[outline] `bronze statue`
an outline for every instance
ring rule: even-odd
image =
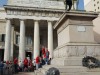
[[[73,4],[73,10],[77,9],[74,7],[78,6],[74,4],[78,2],[78,0],[65,0],[65,3],[66,7],[65,7],[67,11],[70,11],[72,7]]]
[[[69,11],[71,10],[72,6],[72,0],[66,0],[65,4],[66,2],[66,10]],[[68,7],[69,7],[69,8],[68,9]]]

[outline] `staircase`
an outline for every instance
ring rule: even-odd
[[[46,71],[50,68],[53,67],[57,67],[55,68],[59,69],[60,73],[60,75],[100,75],[100,68],[90,69],[87,68],[82,66],[58,66],[50,65],[46,65],[41,68],[35,71],[35,75],[45,75]]]

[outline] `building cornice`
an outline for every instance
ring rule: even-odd
[[[53,10],[55,9],[52,9],[48,8],[50,9],[44,8],[38,8],[32,7],[18,6],[14,6],[10,5],[12,6],[7,5],[3,7],[5,8],[7,14],[6,18],[15,18],[19,19],[20,17],[24,19],[36,19],[47,20],[51,20],[51,19],[56,21],[59,20],[59,19],[61,15],[62,14],[66,11],[65,10],[61,10],[57,9]]]
[[[7,9],[15,9],[19,10],[17,9],[22,10],[32,10],[39,11],[43,11],[56,12],[61,12],[62,13],[66,11],[63,9],[57,9],[45,8],[32,7],[23,6],[19,6],[9,5],[5,5],[4,8]]]
[[[54,29],[58,28],[61,23],[61,21],[64,21],[67,17],[68,16],[72,17],[70,16],[75,17],[86,17],[92,19],[96,19],[94,18],[98,17],[99,14],[95,12],[87,12],[75,11],[68,11],[64,13],[63,13],[58,22],[56,22],[55,26],[54,24]]]

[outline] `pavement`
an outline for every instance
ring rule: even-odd
[[[16,74],[12,74],[15,75],[35,75],[34,72],[20,72]]]

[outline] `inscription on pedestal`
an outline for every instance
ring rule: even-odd
[[[85,32],[86,30],[85,26],[77,26],[77,31],[80,32]]]

